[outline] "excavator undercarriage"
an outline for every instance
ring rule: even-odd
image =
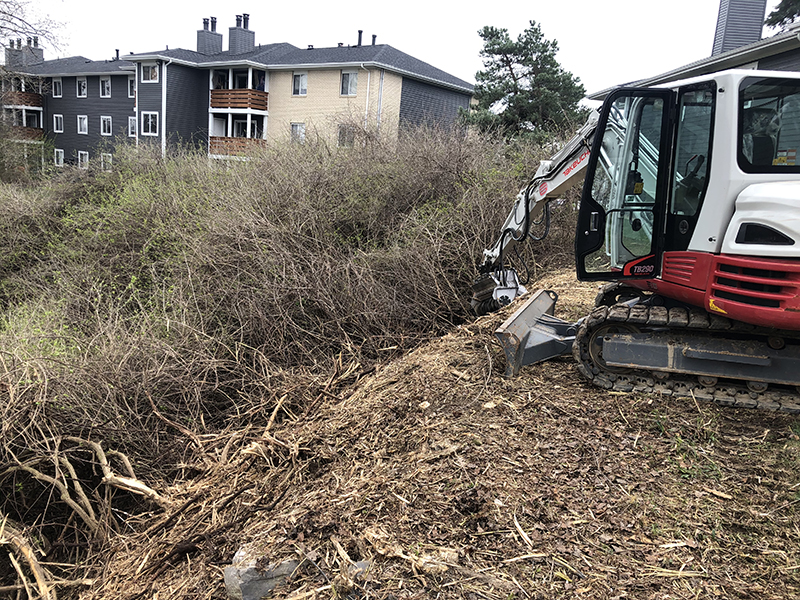
[[[717,316],[696,308],[680,306],[656,295],[636,296],[638,290],[610,283],[598,296],[596,309],[574,324],[553,316],[557,296],[553,291],[539,290],[495,332],[505,350],[508,376],[515,376],[522,366],[561,356],[573,356],[580,373],[599,387],[614,391],[651,393],[713,402],[725,406],[755,408],[800,414],[800,335],[796,332],[759,327]],[[626,297],[628,301],[607,305],[609,300]]]

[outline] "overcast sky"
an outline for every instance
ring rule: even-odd
[[[206,0],[180,1],[139,0],[134,4],[104,0],[34,0],[29,8],[64,24],[59,33],[61,49],[46,48],[45,59],[81,55],[96,61],[113,57],[117,48],[122,55],[169,48],[196,49],[196,33],[205,17],[216,16],[226,49],[228,28],[235,25],[235,14],[248,13],[257,43],[287,42],[302,48],[309,46],[324,47],[357,43],[357,30],[364,30],[364,43],[370,43],[374,33],[379,44],[388,44],[471,83],[482,65],[479,55],[482,44],[477,31],[486,24],[507,29],[514,39],[533,20],[539,22],[546,38],[558,40],[558,58],[564,68],[580,78],[589,92],[652,76],[710,56],[720,0],[497,0],[479,3],[447,0],[401,0],[397,2],[306,0],[249,3],[241,0],[238,4]],[[771,10],[780,0],[768,0],[767,11]],[[775,33],[765,29],[764,36]]]

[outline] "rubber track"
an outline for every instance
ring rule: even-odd
[[[706,330],[710,332],[745,334],[756,336],[777,336],[797,339],[797,332],[781,331],[762,328],[716,316],[698,309],[670,308],[655,306],[637,305],[630,308],[625,305],[618,304],[611,307],[599,306],[584,320],[578,330],[573,348],[573,354],[581,374],[598,386],[605,389],[626,392],[659,393],[663,395],[708,401],[724,406],[751,408],[790,413],[800,413],[800,397],[784,388],[768,389],[763,392],[753,392],[744,385],[721,380],[715,387],[705,387],[699,384],[696,378],[691,379],[672,373],[664,380],[656,379],[650,371],[633,371],[623,374],[609,372],[592,361],[589,351],[589,343],[593,332],[603,325],[625,323],[633,325],[643,331],[652,328],[662,329],[666,327],[678,331],[691,331]]]

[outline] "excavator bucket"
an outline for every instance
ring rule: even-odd
[[[517,375],[522,366],[539,362],[563,355],[570,355],[579,323],[570,323],[554,316],[554,309],[558,297],[555,292],[548,290],[538,290],[519,309],[496,330],[495,334],[502,344],[506,358],[506,366],[505,377],[509,378]]]

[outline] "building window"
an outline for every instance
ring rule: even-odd
[[[354,145],[355,137],[356,130],[354,126],[350,125],[339,125],[338,130],[338,147],[351,147]]]
[[[142,117],[141,134],[144,136],[158,136],[158,113],[154,112],[143,112]]]
[[[106,136],[112,136],[112,117],[108,116],[100,116],[100,129],[101,135]]]
[[[145,83],[158,83],[158,66],[154,64],[148,65],[142,64],[141,69],[141,81]]]
[[[128,97],[131,98],[135,98],[136,86],[135,78],[133,76],[129,76],[128,79]]]
[[[101,169],[104,171],[112,171],[112,154],[108,153],[101,153]]]
[[[77,134],[88,134],[88,117],[85,115],[77,115]]]
[[[78,151],[78,168],[83,169],[88,169],[89,155],[88,151]]]
[[[62,82],[61,78],[54,78],[52,81],[52,98],[62,98]]]
[[[53,114],[53,129],[55,133],[63,133],[64,127],[63,115],[59,114]]]
[[[341,88],[340,93],[344,96],[355,96],[357,93],[357,72],[351,72],[343,71],[341,75]]]
[[[100,97],[105,98],[111,98],[111,77],[104,77],[100,79]]]
[[[291,139],[293,143],[304,143],[305,139],[305,123],[291,123]]]
[[[87,98],[87,82],[86,77],[77,77],[77,98]]]
[[[128,119],[128,137],[136,137],[136,130],[137,120],[135,116],[129,116]]]
[[[307,73],[293,73],[293,79],[292,96],[303,96],[307,95]]]
[[[54,149],[54,165],[57,167],[63,167],[64,161],[64,149]]]

